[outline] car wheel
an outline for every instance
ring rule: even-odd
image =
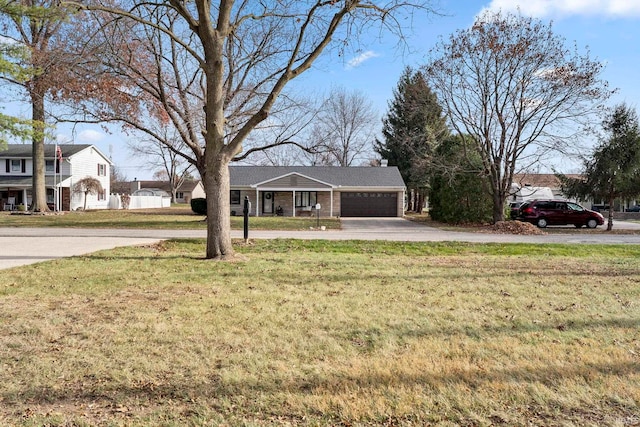
[[[595,219],[591,219],[587,221],[587,227],[592,229],[597,227],[597,221]]]
[[[540,228],[545,228],[548,224],[546,219],[544,218],[539,218],[537,221],[537,226]]]

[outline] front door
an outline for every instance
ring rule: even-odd
[[[274,196],[273,192],[263,192],[262,195],[262,208],[263,206],[262,213],[266,215],[273,214],[274,210],[274,203],[273,196]]]

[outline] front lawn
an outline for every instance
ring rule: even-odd
[[[236,262],[203,261],[203,240],[175,240],[152,247],[125,248],[6,270],[0,278],[0,425],[27,426],[100,425],[227,426],[516,425],[626,426],[640,423],[640,285],[640,246],[519,245],[271,240],[235,245],[247,260]]]
[[[103,210],[66,212],[62,214],[38,215],[11,214],[7,212],[0,212],[0,225],[14,227],[70,227],[103,228],[154,229],[206,229],[206,224],[204,216],[194,214],[188,207],[178,205],[170,208],[160,209],[130,210]],[[317,218],[263,217],[250,217],[250,227],[255,230],[307,230],[311,227],[317,227]],[[340,229],[340,223],[337,218],[320,218],[320,225],[330,229]],[[231,220],[232,229],[243,229],[243,216],[233,216]]]

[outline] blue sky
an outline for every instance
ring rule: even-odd
[[[457,30],[469,27],[476,16],[486,9],[501,9],[520,13],[553,22],[555,34],[565,38],[569,46],[575,42],[582,53],[588,47],[592,58],[602,62],[606,65],[602,77],[619,92],[612,97],[611,104],[625,102],[637,109],[640,103],[640,0],[473,0],[439,0],[438,6],[443,16],[417,16],[407,42],[411,51],[398,51],[391,36],[361,46],[359,51],[348,57],[327,56],[297,81],[296,85],[320,96],[334,85],[342,86],[348,90],[359,90],[372,101],[381,118],[386,113],[388,101],[392,98],[392,92],[405,66],[418,67],[426,62],[427,53],[435,44],[439,37],[446,37]],[[117,133],[107,135],[100,126],[77,125],[75,133],[60,129],[60,140],[72,139],[77,143],[91,143],[96,145],[107,155],[112,151],[114,163],[130,178],[147,179],[153,172],[145,171],[142,163],[130,155],[126,145],[126,137]]]
[[[611,103],[626,102],[636,108],[640,97],[640,4],[640,0],[532,0],[524,1],[508,0],[478,1],[442,0],[439,5],[445,16],[433,17],[416,24],[409,42],[412,52],[404,54],[380,43],[369,45],[358,65],[350,67],[348,63],[353,57],[338,64],[322,78],[320,69],[305,77],[319,85],[340,85],[350,89],[359,89],[371,98],[382,115],[386,112],[388,100],[392,99],[392,92],[405,65],[417,67],[426,62],[428,52],[436,43],[440,37],[447,37],[457,30],[469,27],[473,22],[475,17],[485,9],[500,9],[517,12],[519,6],[522,14],[553,22],[554,32],[565,39],[569,47],[575,42],[581,53],[589,49],[591,58],[604,63],[606,67],[602,76],[614,88],[618,88],[618,93],[612,98]]]
[[[316,70],[305,77],[308,83],[318,87],[336,85],[361,91],[371,99],[382,117],[386,113],[388,102],[393,97],[392,93],[405,66],[418,67],[426,62],[429,51],[441,37],[446,38],[457,30],[470,27],[476,17],[486,9],[508,11],[552,22],[554,33],[565,39],[568,48],[575,44],[581,53],[589,52],[591,58],[605,64],[602,76],[617,93],[609,100],[611,105],[625,102],[637,110],[640,104],[640,0],[486,0],[442,0],[438,3],[443,16],[422,17],[414,26],[413,33],[408,41],[411,51],[402,53],[383,43],[372,43],[363,50],[359,61],[355,56],[339,61],[329,70]],[[558,164],[569,165],[564,173],[578,172],[580,162],[568,162],[559,159]],[[357,66],[349,63],[354,60]]]

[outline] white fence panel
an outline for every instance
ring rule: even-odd
[[[120,195],[115,194],[111,194],[109,197],[108,205],[108,209],[122,209],[122,205],[120,197]]]

